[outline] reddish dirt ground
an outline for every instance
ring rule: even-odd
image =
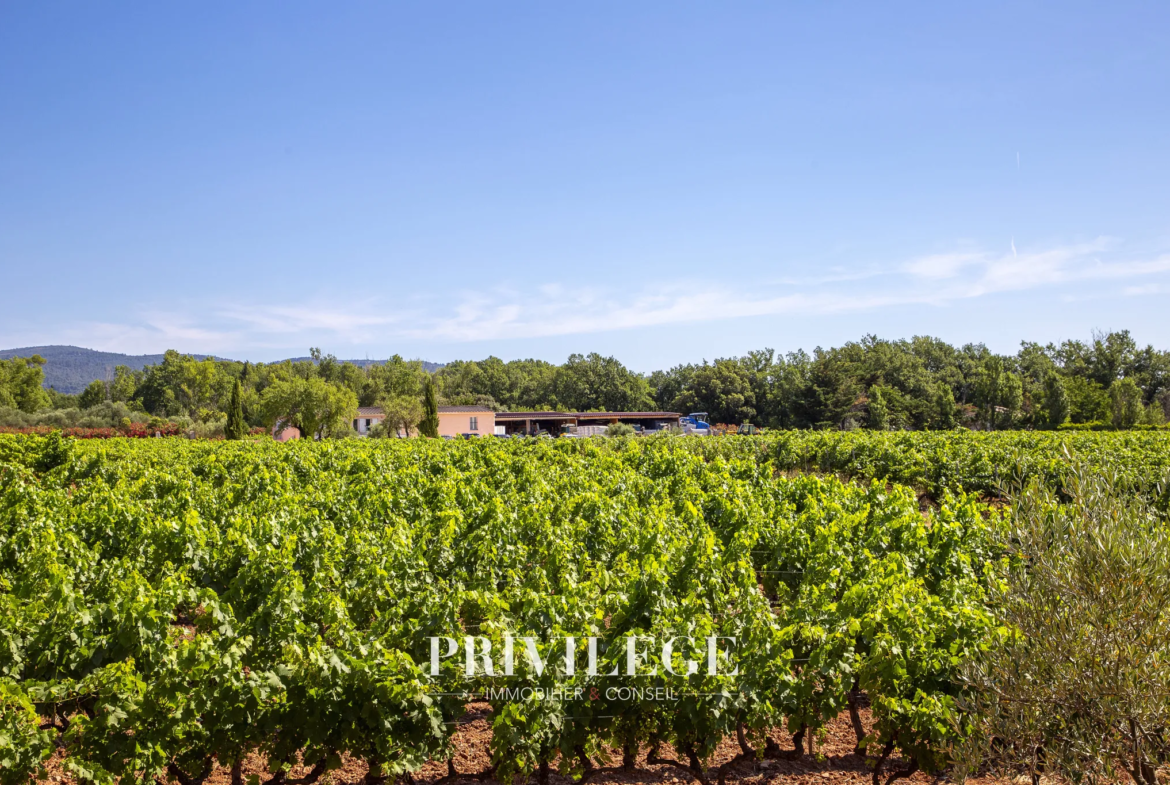
[[[853,753],[855,737],[847,715],[843,715],[828,725],[828,736],[817,744],[817,757],[805,756],[798,760],[772,760],[738,763],[727,777],[726,781],[759,785],[776,781],[789,785],[864,785],[872,782],[872,763]],[[488,704],[470,704],[454,739],[455,751],[454,762],[458,772],[470,775],[485,770],[490,763],[491,709]],[[668,765],[646,765],[647,750],[642,750],[636,771],[607,773],[591,777],[588,782],[603,785],[655,785],[673,783],[684,785],[697,782],[689,773]],[[358,785],[367,773],[366,764],[359,760],[345,758],[341,769],[328,773],[319,780],[320,785]],[[446,762],[432,762],[413,775],[416,785],[429,785],[447,774]],[[724,739],[710,765],[715,767],[735,757],[740,751],[735,739]],[[60,758],[50,761],[49,782],[76,785],[76,781],[62,771]],[[254,756],[245,763],[244,775],[257,775],[262,783],[268,778],[262,758]],[[949,781],[946,775],[939,777],[919,772],[899,782],[922,784]],[[891,774],[908,766],[905,760],[893,755],[883,767],[883,782]],[[230,771],[218,766],[205,785],[230,785]],[[1011,779],[980,777],[967,780],[974,785],[1012,785]],[[769,734],[784,750],[792,747],[789,735],[778,729]],[[572,781],[554,772],[549,777],[549,785],[571,785]],[[310,767],[298,766],[288,775],[292,778],[304,776]],[[870,719],[869,710],[862,709],[862,719],[868,730]],[[459,780],[460,785],[472,785],[475,779]],[[669,749],[659,755],[675,757]],[[495,779],[488,779],[487,785],[497,785]],[[620,762],[620,753],[613,757]]]

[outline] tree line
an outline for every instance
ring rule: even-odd
[[[738,357],[680,366],[648,376],[657,401],[668,402],[677,410],[708,410],[713,421],[733,423],[749,422],[771,428],[949,429],[958,426],[988,429],[1053,428],[1068,424],[1099,424],[1121,428],[1162,424],[1170,412],[1170,352],[1139,347],[1128,331],[1095,334],[1090,341],[1069,340],[1048,346],[1026,341],[1015,355],[998,355],[981,343],[956,347],[931,336],[892,341],[869,336],[836,348],[794,352],[781,356],[768,349]]]
[[[381,406],[388,415],[387,433],[431,428],[437,405],[483,405],[497,410],[646,411],[708,412],[711,422],[786,429],[899,429],[1108,427],[1125,428],[1162,425],[1170,414],[1170,352],[1139,346],[1127,330],[1045,345],[1025,341],[1014,355],[993,354],[984,344],[952,345],[930,336],[891,341],[871,336],[834,348],[778,354],[770,348],[641,375],[611,356],[573,354],[562,365],[534,359],[454,361],[429,374],[421,361],[396,356],[364,368],[313,348],[310,359],[267,364],[196,358],[169,350],[160,363],[138,371],[120,365],[110,378],[96,380],[76,397],[43,389],[43,358],[35,357],[0,361],[0,426],[136,422],[152,418],[182,422],[203,433],[232,435],[280,421],[318,437],[346,434],[359,406]]]

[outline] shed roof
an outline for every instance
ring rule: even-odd
[[[529,420],[602,419],[606,420],[615,418],[638,419],[676,419],[682,416],[678,413],[673,412],[566,412],[543,411],[539,412],[496,412],[496,420]]]
[[[615,417],[619,418],[642,419],[667,419],[678,418],[683,415],[675,412],[665,412],[659,411],[657,412],[583,412],[576,415],[579,419],[610,419]]]

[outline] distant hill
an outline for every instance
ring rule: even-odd
[[[100,351],[72,346],[52,345],[0,350],[0,359],[8,359],[38,354],[45,358],[45,388],[51,387],[65,394],[78,394],[95,379],[109,380],[113,378],[115,366],[124,365],[136,370],[162,362],[164,354],[134,355]],[[381,360],[347,360],[361,367],[378,364]],[[441,364],[423,361],[423,365],[430,373],[440,368]],[[196,355],[195,358],[200,360],[213,355]],[[291,359],[309,361],[309,357]]]
[[[82,392],[89,383],[96,379],[112,380],[116,366],[124,365],[136,370],[162,362],[164,354],[134,355],[100,351],[72,346],[52,345],[0,350],[0,359],[10,359],[14,357],[26,357],[38,354],[45,358],[44,375],[46,388],[51,387],[63,393],[74,394]],[[202,359],[208,355],[193,355],[198,359]]]

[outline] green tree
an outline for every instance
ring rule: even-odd
[[[147,412],[162,416],[188,414],[197,417],[206,412],[217,412],[226,407],[234,377],[227,373],[228,364],[208,358],[201,361],[169,349],[164,355],[163,363],[147,368],[135,394]]]
[[[0,360],[0,406],[6,406],[28,413],[32,413],[49,405],[50,397],[43,388],[44,378],[43,367],[46,360],[38,354],[27,358],[16,357],[8,360]]]
[[[1044,399],[1043,404],[1044,418],[1048,427],[1057,428],[1068,420],[1071,408],[1070,401],[1063,381],[1057,371],[1051,370],[1045,374],[1043,389]]]
[[[977,379],[974,392],[975,403],[979,407],[981,418],[990,431],[1009,427],[1021,407],[1023,395],[1020,377],[1006,369],[1003,360],[996,356],[991,356],[984,362],[984,366]]]
[[[1134,363],[1137,353],[1137,345],[1127,329],[1119,332],[1094,333],[1092,350],[1090,356],[1090,373],[1092,378],[1104,387],[1108,387],[1121,376],[1129,376],[1134,369]]]
[[[341,364],[334,354],[324,355],[319,347],[310,347],[310,357],[317,367],[317,375],[326,381],[335,384],[340,384],[341,380]]]
[[[1141,391],[1130,377],[1114,381],[1109,390],[1111,405],[1112,424],[1119,429],[1125,429],[1132,428],[1143,415],[1142,396]]]
[[[867,411],[867,427],[872,430],[889,430],[889,413],[880,388],[873,386],[869,392]]]
[[[651,373],[647,380],[651,390],[651,394],[655,404],[655,408],[659,410],[671,410],[678,398],[690,385],[696,366],[688,364],[675,366],[668,371],[657,370]]]
[[[133,399],[137,389],[138,381],[136,373],[127,366],[121,365],[115,368],[114,379],[109,388],[109,398],[114,401],[127,402]]]
[[[635,429],[630,424],[618,422],[608,425],[606,429],[605,435],[609,437],[621,437],[630,436],[635,434]]]
[[[362,406],[375,406],[378,401],[389,397],[401,395],[419,397],[422,393],[422,385],[427,374],[418,360],[409,361],[404,359],[399,355],[394,355],[384,362],[366,368],[366,379],[361,388],[360,401]]]
[[[649,384],[641,375],[627,369],[614,358],[592,353],[586,356],[575,354],[570,356],[565,364],[556,370],[552,385],[553,403],[578,411],[634,411],[645,410],[653,406]]]
[[[950,386],[946,384],[941,384],[934,396],[934,414],[932,427],[938,430],[949,430],[955,428],[957,423],[956,410],[956,403],[953,392]]]
[[[558,367],[545,361],[532,359],[516,360],[505,363],[495,356],[479,361],[452,361],[434,373],[437,392],[442,401],[452,405],[485,405],[514,410],[526,410],[556,408],[556,398],[553,382]]]
[[[233,386],[226,423],[224,427],[224,435],[226,440],[238,440],[243,439],[247,431],[244,419],[242,404],[242,391],[240,382],[237,378]]]
[[[427,438],[439,438],[439,423],[437,397],[433,376],[428,375],[424,384],[423,413],[419,426],[419,434]]]
[[[1094,381],[1082,376],[1071,376],[1066,378],[1065,385],[1070,405],[1070,420],[1075,423],[1084,423],[1109,420],[1110,414],[1110,399],[1107,390]]]
[[[718,359],[714,363],[695,366],[690,376],[688,385],[671,404],[676,410],[685,413],[696,411],[706,411],[712,423],[738,424],[753,419],[756,415],[754,391],[747,371],[738,361],[730,359]]]
[[[77,408],[77,403],[78,395],[70,395],[59,392],[54,388],[50,387],[47,391],[49,402],[49,408],[57,410],[71,408]],[[0,398],[2,398],[2,392],[0,392]]]
[[[333,385],[316,377],[308,379],[296,378],[275,382],[262,393],[260,401],[264,421],[270,428],[278,423],[297,428],[304,438],[319,439],[332,433],[340,433],[356,414],[357,396],[350,390]]]
[[[80,395],[78,399],[78,407],[82,409],[88,409],[99,405],[105,403],[107,395],[106,385],[104,381],[100,380],[93,380]]]
[[[856,406],[867,397],[871,387],[880,386],[892,426],[923,428],[931,426],[936,418],[934,394],[939,385],[960,386],[963,376],[955,366],[956,353],[953,348],[927,338],[916,338],[913,342],[884,340],[868,334],[858,342],[850,342],[839,348],[816,351],[809,378],[807,418],[812,424],[833,427],[854,419]],[[768,408],[774,411],[786,408],[770,394],[766,399]]]
[[[392,438],[401,435],[409,437],[415,432],[424,416],[424,407],[417,397],[406,395],[394,395],[382,399],[378,404],[384,414],[384,418],[372,435]]]

